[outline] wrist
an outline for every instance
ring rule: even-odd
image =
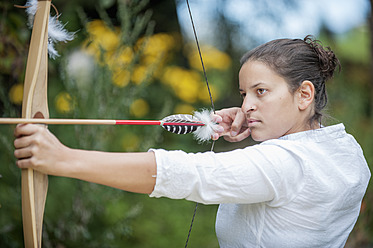
[[[72,177],[76,178],[76,176],[78,173],[78,169],[80,166],[79,151],[83,150],[73,149],[65,146],[61,153],[59,154],[60,158],[56,167],[57,168],[56,175],[59,176],[68,177]]]

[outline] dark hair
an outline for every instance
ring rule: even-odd
[[[264,63],[285,79],[289,86],[290,92],[293,93],[298,89],[303,81],[308,80],[312,82],[315,88],[315,106],[314,104],[315,113],[310,119],[310,123],[316,120],[321,123],[322,114],[321,112],[327,103],[327,95],[325,85],[326,81],[333,77],[334,72],[337,67],[341,68],[340,63],[333,51],[328,47],[324,48],[319,41],[309,35],[302,39],[279,39],[268,42],[255,48],[244,55],[241,59],[241,66],[248,61],[259,61]]]

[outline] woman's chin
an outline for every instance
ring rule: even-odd
[[[256,134],[255,132],[251,132],[251,137],[254,141],[259,142],[261,142],[266,140],[268,139],[266,139],[260,135]]]
[[[272,137],[272,135],[268,135],[267,133],[267,135],[254,130],[252,130],[251,133],[251,137],[254,141],[258,142],[262,142],[268,140],[278,138],[276,137]]]

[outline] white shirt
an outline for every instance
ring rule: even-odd
[[[216,231],[220,247],[343,247],[358,217],[362,200],[370,178],[370,172],[360,147],[354,138],[345,132],[343,124],[292,134],[276,139],[269,140],[254,146],[222,153],[209,152],[193,154],[177,151],[154,150],[157,164],[157,178],[155,188],[150,197],[166,197],[174,199],[185,199],[206,204],[220,204],[216,221]]]

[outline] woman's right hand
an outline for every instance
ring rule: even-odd
[[[213,140],[217,140],[219,137],[223,136],[224,139],[230,142],[238,142],[243,140],[250,136],[250,129],[248,128],[246,116],[239,107],[232,107],[234,108],[229,108],[216,111],[216,114],[212,114],[212,120],[218,123],[222,128],[218,131],[212,136]]]

